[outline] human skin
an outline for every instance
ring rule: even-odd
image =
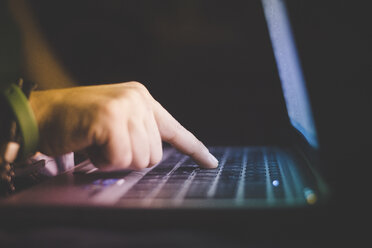
[[[30,103],[35,115],[40,132],[40,152],[53,156],[59,155],[74,151],[85,151],[94,165],[103,170],[124,169],[132,169],[137,170],[152,166],[161,161],[163,153],[162,148],[162,140],[169,143],[183,153],[189,155],[201,166],[205,168],[214,168],[218,166],[218,161],[199,140],[168,113],[150,94],[146,87],[136,81],[125,83],[57,89],[31,92]]]

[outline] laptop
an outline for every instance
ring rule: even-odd
[[[57,209],[133,209],[150,210],[191,209],[200,210],[227,209],[231,210],[270,209],[295,209],[316,206],[326,203],[329,198],[329,188],[322,175],[319,157],[320,146],[305,80],[286,8],[285,2],[280,0],[262,0],[262,4],[282,87],[288,115],[291,126],[290,145],[282,146],[229,146],[209,147],[210,151],[220,161],[217,169],[202,169],[189,157],[180,153],[171,147],[164,147],[164,159],[156,166],[139,171],[130,171],[126,170],[107,172],[99,171],[88,159],[77,165],[74,169],[1,200],[0,205],[3,209],[23,209],[39,207],[53,211]]]

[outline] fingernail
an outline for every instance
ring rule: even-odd
[[[213,165],[212,169],[213,168],[219,167],[218,166],[219,161],[210,153],[209,154],[209,159],[211,163]]]

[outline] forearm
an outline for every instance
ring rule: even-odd
[[[47,89],[71,87],[75,85],[74,81],[58,60],[40,31],[36,21],[31,12],[27,4],[24,0],[9,0],[10,11],[11,11],[19,27],[22,39],[23,59],[25,77],[37,83],[39,89]]]

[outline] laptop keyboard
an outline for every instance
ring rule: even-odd
[[[122,197],[122,199],[144,199],[148,200],[167,199],[201,199],[205,198],[222,199],[244,199],[285,198],[283,187],[281,169],[277,160],[275,150],[268,148],[212,148],[211,151],[220,162],[219,167],[215,169],[203,169],[196,165],[194,161],[187,156],[175,152],[167,159],[146,174],[129,190]]]

